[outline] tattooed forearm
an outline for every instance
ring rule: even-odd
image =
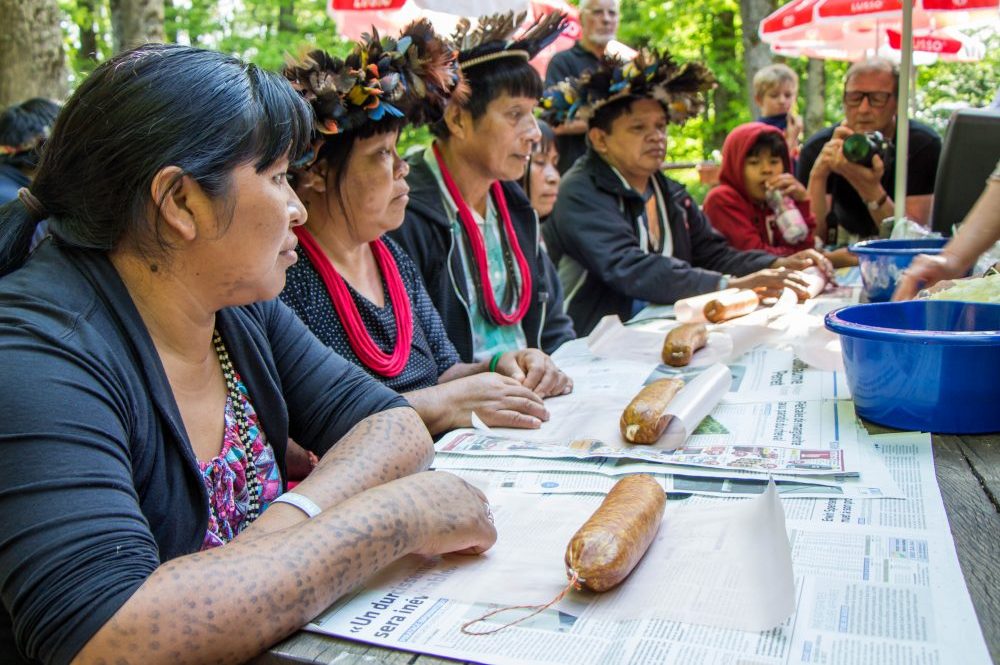
[[[345,437],[341,453],[323,461],[331,474],[348,476],[341,486],[327,495],[330,501],[318,516],[284,528],[258,529],[256,538],[238,538],[224,547],[175,559],[161,566],[77,655],[76,662],[154,665],[158,663],[244,662],[295,630],[380,569],[410,552],[432,555],[446,552],[486,550],[496,538],[483,495],[455,476],[441,472],[413,473],[428,464],[432,450],[426,432],[410,409],[398,409],[398,421],[386,412],[361,424]],[[405,451],[393,462],[391,441]],[[246,533],[266,521],[270,508]]]

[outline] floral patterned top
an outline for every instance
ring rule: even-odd
[[[223,443],[219,455],[208,461],[197,461],[209,495],[209,520],[202,551],[228,543],[248,525],[245,519],[249,502],[246,480],[246,458],[240,442],[235,410],[231,398],[226,399]],[[237,372],[236,380],[249,425],[249,434],[252,441],[251,446],[261,487],[260,507],[261,511],[281,493],[281,478],[273,450],[259,425],[258,417],[251,404],[246,387]]]

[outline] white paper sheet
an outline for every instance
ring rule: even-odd
[[[511,428],[489,428],[478,417],[475,423],[477,429],[500,436],[537,441],[564,441],[582,437],[597,439],[608,445],[621,447],[629,445],[621,435],[619,425],[621,414],[640,388],[634,388],[626,392],[616,389],[606,390],[595,384],[593,373],[583,383],[581,395],[574,384],[574,394],[552,398],[545,402],[551,418],[535,430],[522,430]],[[725,365],[716,364],[692,378],[668,405],[666,413],[673,416],[665,432],[658,442],[647,447],[665,450],[673,450],[682,446],[702,421],[726,393],[731,382],[729,370]],[[607,371],[600,374],[614,386],[636,382],[635,369],[641,368],[640,381],[647,368],[642,364],[623,374],[618,362],[595,363],[592,368],[605,367]],[[578,373],[571,372],[575,382]]]
[[[719,291],[712,292],[679,300],[674,305],[674,315],[678,322],[703,322],[707,321],[703,312],[705,305],[711,301],[724,295],[735,294],[741,290],[733,287]]]
[[[784,526],[784,515],[773,483],[755,499],[731,503],[687,506],[684,502],[671,502],[655,539],[641,561],[621,585],[605,593],[573,592],[555,607],[573,613],[598,612],[607,619],[661,618],[743,630],[766,630],[781,624],[794,610],[794,583],[790,550]],[[544,604],[559,594],[567,584],[564,556],[568,541],[599,505],[599,501],[573,496],[532,497],[512,492],[491,492],[490,499],[498,534],[497,544],[482,557],[445,556],[408,591],[474,603],[486,600],[501,605]],[[379,577],[378,584],[392,586],[404,579],[397,574],[392,578]],[[514,613],[508,621],[528,612]]]
[[[667,331],[681,324],[670,322],[654,330],[650,329],[624,326],[617,316],[610,315],[603,318],[587,338],[588,347],[594,356],[610,359],[616,359],[658,364],[662,362],[661,352]],[[688,366],[693,367],[703,367],[726,361],[733,356],[733,341],[726,333],[709,329],[706,345],[694,353]]]

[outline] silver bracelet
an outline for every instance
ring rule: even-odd
[[[293,492],[288,491],[276,498],[271,503],[285,503],[293,506],[299,509],[306,514],[309,518],[313,518],[322,512],[321,507],[306,496]]]

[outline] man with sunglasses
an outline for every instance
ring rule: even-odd
[[[893,214],[894,171],[894,152],[890,151],[883,159],[875,155],[871,168],[850,162],[843,156],[843,140],[854,133],[877,131],[892,142],[895,138],[898,80],[898,70],[892,62],[883,58],[870,58],[853,64],[846,73],[843,99],[844,121],[813,134],[802,148],[796,177],[807,187],[816,222],[816,236],[831,244],[842,246],[863,238],[878,235],[878,223]],[[932,202],[934,184],[942,140],[933,129],[919,121],[909,120],[908,171],[905,208],[907,216],[922,224],[928,224]]]

